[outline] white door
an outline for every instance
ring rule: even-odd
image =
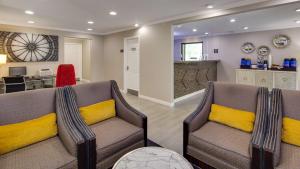
[[[74,65],[76,78],[82,79],[82,44],[80,43],[65,43],[64,46],[64,63],[67,64],[72,64]]]
[[[137,91],[139,91],[139,39],[137,38],[127,38],[125,41],[125,60],[124,64],[125,70],[125,90],[129,89]]]

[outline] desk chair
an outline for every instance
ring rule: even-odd
[[[4,87],[4,93],[10,93],[14,92],[25,91],[26,89],[26,85],[25,78],[22,76],[18,76],[20,77],[3,77]]]
[[[75,85],[76,84],[75,71],[74,66],[71,64],[60,64],[57,70],[56,85],[56,87],[62,87],[71,85]]]

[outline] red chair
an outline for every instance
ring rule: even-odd
[[[62,87],[71,85],[75,85],[76,84],[75,71],[74,66],[71,64],[60,64],[57,70],[56,85],[56,87]]]

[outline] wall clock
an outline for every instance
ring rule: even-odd
[[[274,46],[277,48],[284,48],[288,46],[291,42],[290,38],[288,36],[284,35],[277,35],[273,38],[273,42],[272,40]]]
[[[5,32],[0,32],[0,52],[8,54],[8,62],[35,62],[54,61],[58,61],[58,36],[49,35],[35,34],[27,33]]]
[[[241,50],[245,53],[247,54],[252,53],[255,51],[255,47],[254,44],[250,42],[248,42],[244,43],[241,47]]]

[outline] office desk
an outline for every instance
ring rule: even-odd
[[[52,76],[42,76],[44,77],[38,76],[25,76],[26,86],[26,90],[32,90],[44,88],[51,88],[55,86],[55,84],[54,84],[56,76],[54,75]],[[4,83],[2,79],[0,81],[0,92],[1,94],[4,93]]]

